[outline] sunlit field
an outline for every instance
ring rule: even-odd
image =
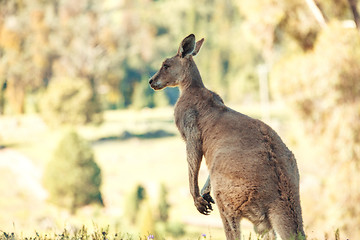
[[[155,213],[160,183],[164,183],[168,189],[168,199],[170,206],[169,222],[183,225],[185,233],[180,236],[165,235],[160,237],[167,239],[202,239],[205,235],[210,239],[224,239],[223,229],[216,205],[210,216],[200,215],[194,206],[188,188],[187,166],[185,154],[185,145],[178,134],[173,119],[173,108],[111,111],[106,112],[104,123],[98,126],[78,127],[78,132],[91,143],[97,161],[102,171],[103,182],[101,188],[105,207],[93,205],[82,207],[73,216],[65,209],[58,208],[47,201],[47,193],[43,186],[42,177],[44,168],[53,153],[54,149],[66,127],[54,129],[47,127],[37,115],[0,118],[1,133],[0,168],[1,175],[0,230],[8,234],[13,232],[19,236],[34,236],[35,232],[39,234],[61,234],[66,230],[68,234],[76,234],[84,225],[89,233],[103,228],[111,236],[123,234],[124,239],[144,237],[139,226],[130,223],[124,213],[126,207],[125,198],[137,184],[142,184],[147,192],[147,203]],[[326,233],[330,240],[341,223],[328,221],[331,224],[320,227],[317,223],[322,208],[318,205],[318,201],[324,201],[324,204],[331,204],[319,195],[321,176],[326,175],[326,166],[320,167],[321,161],[314,163],[318,150],[307,151],[312,144],[307,141],[298,122],[291,117],[291,112],[282,105],[271,107],[270,125],[277,130],[297,158],[301,177],[301,194],[305,229],[310,239],[323,239]],[[236,109],[257,118],[261,118],[260,106],[237,107]],[[251,236],[256,237],[249,222],[242,220],[242,235],[246,238]],[[207,166],[203,165],[200,172],[200,185],[205,182],[207,175]]]
[[[144,185],[148,193],[149,204],[155,207],[157,200],[157,193],[160,183],[165,183],[169,190],[168,198],[171,206],[170,221],[185,223],[186,227],[187,237],[195,238],[204,234],[210,234],[215,239],[222,239],[221,222],[216,209],[211,216],[201,216],[193,205],[188,189],[187,167],[184,144],[178,134],[172,119],[172,109],[159,110],[123,111],[106,112],[105,117],[106,121],[100,126],[79,127],[80,134],[90,141],[95,153],[96,159],[102,170],[103,182],[101,189],[106,207],[90,206],[79,209],[75,216],[71,216],[65,209],[58,209],[46,201],[48,195],[42,185],[42,172],[65,128],[57,129],[50,129],[36,116],[15,117],[1,118],[1,144],[0,157],[1,185],[2,197],[0,202],[2,211],[0,218],[0,230],[6,232],[13,232],[32,235],[36,231],[40,233],[63,231],[64,227],[74,230],[84,225],[90,230],[97,226],[105,227],[110,225],[110,231],[127,233],[136,236],[141,236],[136,227],[129,225],[123,215],[125,206],[124,197],[139,183]],[[207,174],[206,166],[201,169],[200,178],[205,181]]]

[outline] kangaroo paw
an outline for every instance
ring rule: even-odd
[[[201,196],[210,204],[215,204],[215,202],[213,198],[211,197],[210,193],[206,193]]]
[[[205,215],[209,215],[212,210],[213,210],[211,204],[212,203],[210,203],[202,197],[201,196],[197,198],[196,198],[194,202],[194,203],[196,207],[199,212]]]

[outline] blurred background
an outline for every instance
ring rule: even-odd
[[[76,0],[0,0],[0,231],[27,234],[42,232],[75,231],[85,225],[88,229],[108,227],[109,231],[118,232],[134,237],[154,235],[161,239],[225,239],[217,209],[208,217],[198,213],[189,194],[185,148],[173,121],[173,107],[180,93],[175,87],[156,92],[148,87],[148,80],[159,68],[164,58],[175,55],[181,40],[190,33],[206,38],[201,51],[195,59],[206,86],[220,95],[230,107],[243,113],[263,120],[276,130],[296,156],[301,176],[301,197],[305,230],[310,239],[332,239],[336,230],[340,229],[341,239],[360,239],[360,66],[359,3],[355,0],[182,0]],[[244,237],[252,233],[252,225],[244,220],[242,225]],[[204,183],[207,176],[206,166],[201,167],[200,184]]]

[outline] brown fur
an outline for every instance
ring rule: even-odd
[[[160,70],[150,80],[150,84],[153,89],[157,90],[170,86],[178,86],[181,93],[175,107],[175,118],[176,124],[186,144],[190,189],[196,207],[202,214],[209,214],[211,207],[209,200],[205,200],[200,194],[198,184],[198,174],[203,155],[210,174],[210,180],[206,187],[210,192],[210,181],[223,223],[227,239],[240,239],[240,218],[247,218],[253,223],[256,231],[270,239],[275,239],[275,231],[285,240],[300,235],[304,235],[299,193],[299,175],[295,158],[273,129],[264,123],[228,108],[217,94],[205,88],[198,70],[192,56],[198,53],[203,42],[203,39],[195,44],[195,36],[191,34],[182,41],[177,54],[173,57],[165,60]]]

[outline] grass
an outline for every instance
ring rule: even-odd
[[[87,227],[83,226],[79,230],[75,231],[70,231],[65,229],[60,233],[51,233],[43,234],[35,232],[33,236],[24,236],[13,233],[8,233],[4,232],[0,235],[0,239],[15,240],[53,240],[51,239],[58,240],[86,240],[90,239],[95,240],[131,240],[136,239],[128,234],[117,233],[111,234],[109,232],[109,228],[98,229],[94,231],[90,232],[88,231]],[[136,238],[139,239],[147,239],[147,236]]]
[[[157,239],[161,240],[165,239],[165,238],[150,234],[146,236],[139,236],[135,237],[127,233],[123,233],[119,232],[111,233],[109,230],[109,226],[105,228],[98,228],[96,225],[94,231],[89,231],[86,226],[83,225],[79,230],[70,231],[65,228],[59,233],[41,233],[35,232],[33,236],[24,236],[21,234],[19,235],[13,232],[9,233],[3,232],[0,233],[0,240],[136,240],[146,240]],[[243,236],[242,239],[247,240],[262,240],[263,238],[258,235],[252,236],[251,232],[248,237]],[[198,236],[191,239],[203,240],[208,239],[213,239],[211,235],[202,234]],[[340,235],[340,231],[337,229],[334,234],[334,240],[341,240]],[[329,237],[325,235],[325,240],[329,240]],[[305,239],[304,237],[300,239]]]

